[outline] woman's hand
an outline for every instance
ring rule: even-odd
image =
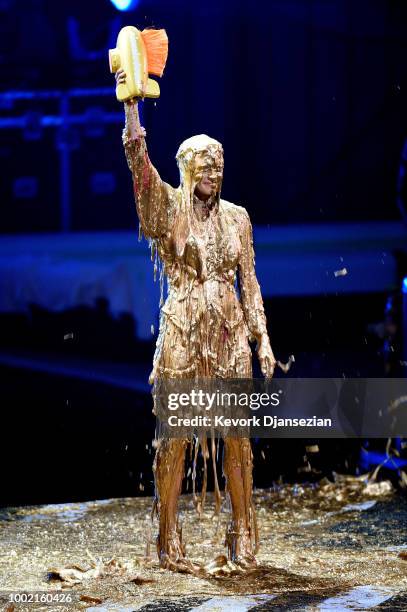
[[[123,84],[125,83],[126,79],[126,74],[122,68],[120,68],[115,74],[116,85]]]
[[[126,100],[125,105],[129,111],[129,126],[130,136],[131,140],[136,140],[146,137],[146,132],[145,128],[141,126],[139,120],[137,112],[136,107],[138,101],[137,98]],[[115,74],[116,86],[120,84],[125,84],[127,75],[121,67]]]
[[[274,371],[275,367],[277,363],[270,345],[270,341],[267,333],[265,333],[258,339],[257,348],[258,357],[260,364],[261,370],[263,374],[266,378],[272,378]]]

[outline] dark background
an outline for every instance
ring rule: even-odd
[[[121,144],[122,118],[106,123],[102,116],[123,112],[114,95],[113,78],[108,69],[107,53],[123,25],[166,27],[169,39],[169,57],[157,102],[145,101],[142,111],[150,155],[165,181],[178,185],[175,153],[181,141],[195,133],[206,133],[224,143],[226,165],[222,197],[248,208],[253,224],[269,227],[271,243],[280,225],[298,225],[299,236],[312,225],[322,228],[318,240],[324,240],[324,223],[341,226],[356,221],[402,222],[396,199],[400,156],[407,133],[407,4],[402,0],[194,1],[141,0],[133,12],[118,12],[109,0],[0,0],[0,54],[1,84],[0,119],[0,225],[3,238],[17,234],[38,234],[65,231],[75,232],[128,230],[138,232],[132,187]],[[155,343],[137,338],[136,323],[129,314],[115,320],[103,299],[92,308],[81,305],[56,313],[29,303],[25,313],[9,311],[0,314],[3,439],[1,454],[3,504],[49,502],[151,493],[154,425],[146,380]],[[402,367],[402,308],[401,281],[407,273],[405,251],[398,245],[392,253],[397,267],[396,284],[370,293],[295,295],[264,299],[274,345],[282,359],[296,354],[295,376],[369,376],[406,375]],[[306,440],[267,444],[266,461],[260,459],[264,441],[253,444],[257,460],[256,485],[269,486],[278,479],[316,479],[340,470],[355,473],[379,462],[377,457],[361,462],[360,445],[382,452],[386,441],[338,441],[322,444],[318,457],[306,457]],[[72,101],[70,112],[85,118],[77,125],[41,128],[41,117],[60,114],[59,99],[38,97],[39,92],[111,88],[111,95],[79,96]],[[133,368],[127,378],[145,389],[136,391],[107,383],[98,372],[114,366]],[[69,183],[61,183],[60,165],[64,150],[70,153]],[[64,226],[61,202],[69,191],[70,221]],[[399,472],[381,470],[399,484]],[[3,123],[24,116],[20,126]],[[25,98],[11,99],[18,91],[29,92]],[[74,338],[66,342],[64,335],[73,330]],[[312,471],[303,471],[310,460]],[[404,453],[400,440],[395,445]]]
[[[134,12],[118,12],[108,0],[46,2],[42,0],[2,0],[0,7],[0,59],[2,71],[1,89],[37,89],[113,86],[107,63],[107,48],[112,45],[121,26],[133,22],[141,28],[148,26],[165,27],[169,37],[170,51],[159,101],[145,104],[144,122],[148,131],[150,153],[165,180],[177,185],[178,175],[174,157],[179,144],[193,133],[207,133],[224,143],[226,160],[224,198],[248,206],[254,223],[276,223],[336,221],[397,218],[395,188],[400,151],[406,134],[407,83],[407,7],[402,0],[353,0],[242,1],[204,2],[141,0]],[[118,177],[115,207],[99,216],[75,218],[75,228],[132,228],[135,222],[128,181],[122,180],[123,162],[118,128],[101,139],[89,139],[81,128],[78,133],[82,154],[97,156],[100,169],[106,164]],[[50,166],[52,144],[40,141],[41,153],[35,161],[21,134],[15,133],[11,144],[2,135],[2,168],[19,140],[18,161],[10,159],[11,177],[6,171],[2,182],[1,217],[7,231],[20,231],[16,210],[9,203],[8,180],[27,163],[47,166],[46,184],[56,177]],[[58,218],[46,218],[33,229],[58,228]],[[43,207],[54,194],[44,192]],[[118,111],[113,97],[109,104]]]

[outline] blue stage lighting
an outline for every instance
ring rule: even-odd
[[[112,3],[115,7],[116,8],[121,11],[127,11],[135,9],[139,3],[139,0],[111,0]]]
[[[407,460],[393,456],[389,456],[385,453],[377,451],[370,451],[362,450],[360,457],[360,466],[362,470],[367,470],[375,466],[381,465],[386,468],[392,470],[397,470],[401,468],[405,468],[407,465]]]
[[[407,293],[407,278],[406,276],[403,280],[403,286],[402,284],[403,293]]]

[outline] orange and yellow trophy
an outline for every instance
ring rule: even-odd
[[[116,96],[119,101],[124,102],[136,98],[158,98],[160,94],[159,84],[148,75],[162,76],[168,55],[168,38],[164,29],[146,29],[142,31],[133,26],[126,26],[119,32],[116,49],[109,49],[109,63],[111,72],[115,73],[122,68],[126,74],[126,83],[118,83],[116,89]]]

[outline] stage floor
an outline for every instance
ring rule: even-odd
[[[218,561],[218,569],[206,565],[205,573],[195,576],[160,570],[155,558],[154,535],[156,527],[150,520],[151,498],[125,498],[82,503],[0,509],[0,602],[6,610],[38,609],[47,610],[114,610],[127,611],[189,610],[210,611],[278,610],[329,611],[352,610],[399,611],[407,609],[407,498],[394,492],[389,482],[365,484],[363,477],[337,477],[337,482],[322,481],[319,485],[282,485],[270,490],[257,490],[255,495],[261,542],[257,570],[244,571]],[[208,565],[216,556],[225,554],[223,539],[228,513],[224,503],[219,520],[213,518],[213,497],[209,494],[203,517],[199,520],[190,495],[182,496],[181,503],[183,537],[190,558]],[[38,605],[6,607],[10,591],[69,593],[76,601],[70,605]]]

